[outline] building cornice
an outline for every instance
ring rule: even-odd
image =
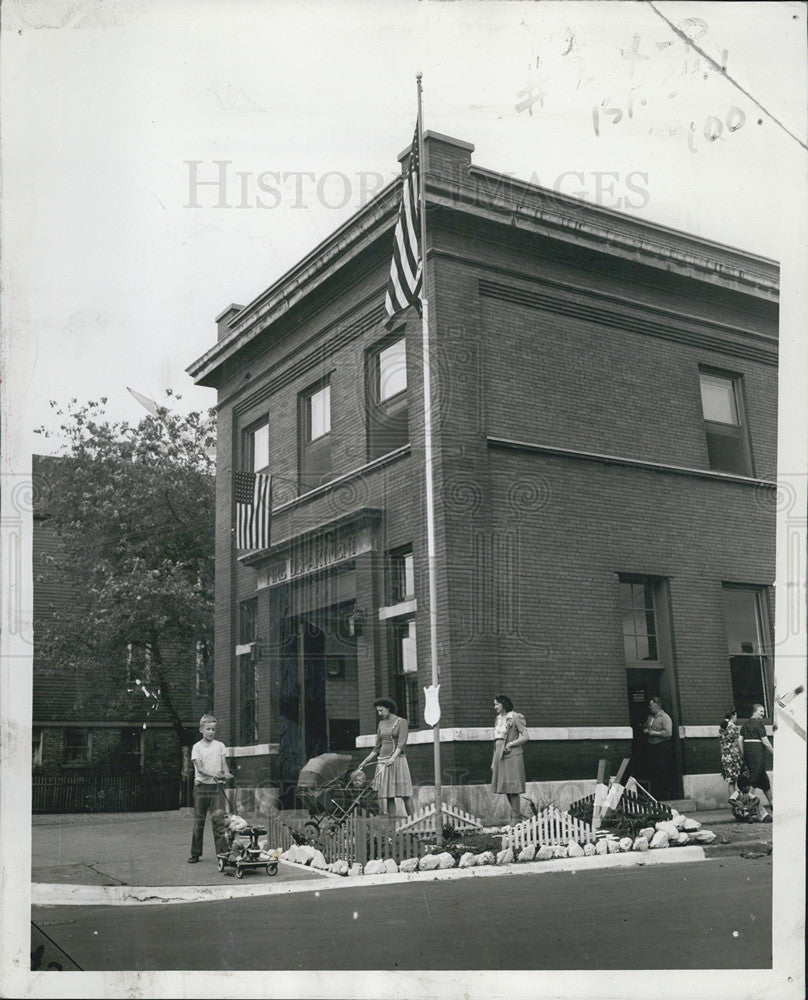
[[[459,163],[455,178],[430,169],[424,178],[428,208],[440,208],[480,218],[566,244],[650,267],[776,302],[779,284],[779,270],[776,262],[646,221],[495,172]],[[215,384],[214,373],[227,360],[307,297],[333,275],[387,234],[394,224],[400,183],[398,177],[281,277],[233,317],[229,325],[232,332],[185,369],[197,383]],[[471,150],[470,144],[443,138],[461,150]]]

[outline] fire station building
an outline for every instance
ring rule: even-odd
[[[776,263],[475,167],[470,143],[428,132],[425,139],[427,222],[426,274],[432,349],[441,755],[444,786],[481,786],[489,782],[494,696],[505,692],[526,717],[531,739],[524,752],[528,782],[591,781],[600,758],[630,757],[652,695],[660,694],[674,723],[677,794],[707,804],[726,797],[719,775],[718,722],[733,703],[743,718],[760,701],[771,724],[779,271]],[[385,328],[384,302],[400,188],[394,182],[248,306],[230,305],[218,318],[218,342],[188,368],[195,381],[218,392],[216,714],[241,786],[264,788],[294,782],[306,759],[331,749],[364,755],[375,734],[374,697],[392,696],[411,725],[407,756],[415,785],[433,784],[433,731],[423,721],[424,689],[430,682],[420,318],[412,308],[392,330]],[[233,538],[233,472],[241,470],[273,474],[272,544],[264,551],[237,553]]]

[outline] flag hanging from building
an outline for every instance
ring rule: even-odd
[[[271,512],[271,475],[257,473],[235,472],[234,477],[234,493],[236,508],[236,548],[240,550],[259,549],[269,548],[270,542]]]
[[[420,296],[422,284],[422,264],[420,246],[421,213],[420,208],[420,165],[418,145],[418,123],[416,128],[412,143],[408,168],[403,178],[402,197],[394,235],[394,247],[385,304],[389,322],[410,305],[415,306],[420,315],[421,309]]]

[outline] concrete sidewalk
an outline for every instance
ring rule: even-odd
[[[202,858],[198,864],[188,864],[193,821],[192,810],[184,809],[171,812],[139,814],[92,814],[32,817],[32,882],[39,883],[108,886],[199,886],[225,884],[236,880],[218,871],[209,820],[205,832]],[[322,880],[323,876],[310,870],[282,864],[272,882]],[[245,874],[244,883],[270,879],[262,869]]]
[[[96,886],[172,886],[197,887],[226,885],[235,882],[233,878],[218,871],[209,821],[206,827],[202,858],[197,865],[188,864],[193,817],[189,808],[171,812],[114,814],[74,814],[59,816],[34,816],[32,826],[32,883]],[[704,848],[707,856],[723,853],[767,853],[771,851],[772,824],[738,824],[728,809],[690,814],[716,833],[716,842]],[[242,884],[323,881],[330,877],[307,868],[281,863],[277,876],[269,878],[261,869],[246,874]],[[291,826],[302,817],[290,814]],[[259,818],[246,817],[259,824]]]

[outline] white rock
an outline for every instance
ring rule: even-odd
[[[477,857],[471,852],[466,852],[460,858],[458,866],[460,868],[469,868],[477,865]]]
[[[354,862],[350,867],[348,872],[349,876],[358,876],[363,874],[363,868],[361,864]]]
[[[661,830],[667,833],[669,837],[675,837],[679,832],[676,826],[672,821],[667,820],[665,821],[660,821],[655,824],[655,828],[658,832]]]
[[[633,845],[632,839],[628,837],[620,838],[619,845],[619,850],[622,852],[627,852],[631,850]]]
[[[371,860],[366,863],[364,870],[364,875],[375,875],[382,874],[384,870],[384,862],[379,860]]]
[[[609,837],[607,841],[607,849],[609,854],[616,853],[621,850],[620,846],[620,842],[617,838],[613,838]]]
[[[517,859],[520,862],[531,862],[534,860],[536,852],[536,845],[528,845],[519,852]]]
[[[682,829],[686,832],[693,832],[701,829],[702,825],[700,822],[694,819],[687,817],[684,821]]]
[[[711,831],[699,829],[701,830],[694,831],[689,834],[691,840],[700,843],[711,843],[716,839],[716,835]]]
[[[567,846],[567,853],[568,857],[584,857],[584,851],[582,847],[576,842],[570,842]]]
[[[648,840],[644,837],[639,836],[634,840],[632,849],[635,851],[642,852],[649,850],[649,845]]]
[[[485,851],[476,856],[476,863],[478,866],[495,864],[496,859],[494,853],[490,851]]]
[[[547,861],[553,859],[553,848],[549,845],[544,845],[539,847],[535,855],[535,860],[540,861]]]
[[[649,849],[660,849],[667,848],[670,842],[670,838],[666,831],[662,830],[658,830],[653,836],[649,844]]]
[[[682,830],[687,822],[687,817],[682,814],[677,813],[674,817],[672,821],[678,830]]]
[[[439,864],[437,855],[433,854],[427,854],[422,857],[419,862],[419,871],[431,871],[438,868]]]
[[[438,869],[447,869],[454,868],[456,864],[455,860],[451,854],[447,852],[444,852],[438,855]]]
[[[680,832],[676,840],[676,845],[687,845],[690,841],[690,835],[685,832]]]
[[[638,835],[644,837],[650,841],[654,835],[655,831],[654,827],[646,827],[639,831]]]
[[[310,862],[310,866],[315,869],[324,870],[328,868],[328,864],[320,851],[315,851]]]
[[[562,845],[553,845],[553,858],[557,859],[564,858],[568,857],[568,850],[566,846]]]
[[[672,807],[671,806],[670,812],[671,810],[672,817],[674,821],[681,815],[678,810]]]
[[[514,859],[513,850],[509,848],[497,853],[496,864],[501,865],[513,863]]]
[[[346,860],[340,859],[335,862],[332,868],[335,874],[342,876],[347,876],[349,872],[349,866]]]
[[[390,858],[385,860],[384,865],[384,872],[388,874],[393,874],[399,872],[399,867],[394,859]]]
[[[604,839],[600,839],[594,846],[594,851],[596,855],[602,856],[607,854],[609,849],[609,842]]]
[[[583,845],[583,851],[586,856],[594,856],[596,853],[596,845],[590,842],[588,842]]]
[[[403,859],[399,866],[399,871],[404,872],[414,872],[418,870],[418,859],[416,858]]]

